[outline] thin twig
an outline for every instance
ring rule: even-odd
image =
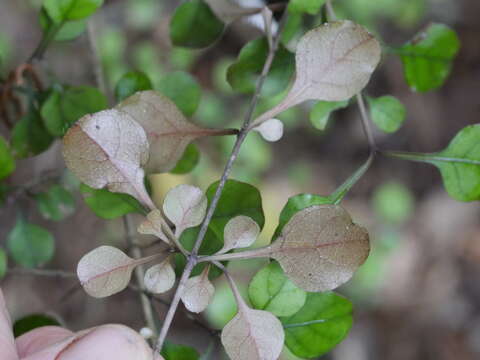
[[[361,92],[357,94],[357,100],[359,107],[361,115],[363,129],[368,141],[370,149],[370,152],[375,155],[378,149],[373,135],[373,132],[370,125],[370,119],[367,111],[365,105],[362,93]]]
[[[108,87],[106,84],[106,80],[103,68],[99,54],[98,48],[96,40],[98,35],[97,34],[97,27],[95,21],[95,17],[92,17],[88,22],[87,28],[88,40],[91,52],[91,60],[93,64],[96,82],[98,86],[101,91],[107,98],[107,99],[111,99],[111,95]]]
[[[188,258],[187,264],[185,268],[166,316],[156,346],[156,351],[160,352],[180,301],[180,297],[184,290],[186,282],[189,277],[192,270],[197,263],[199,250],[222,193],[227,180],[231,172],[234,163],[239,153],[240,148],[246,137],[249,131],[249,125],[252,120],[255,109],[259,99],[261,90],[271,67],[276,52],[279,44],[281,31],[286,21],[286,11],[280,22],[278,31],[275,38],[273,45],[270,49],[261,74],[257,82],[257,85],[248,110],[245,117],[243,125],[240,131],[228,161],[226,165],[212,201],[208,209],[207,214],[202,224],[191,254]]]

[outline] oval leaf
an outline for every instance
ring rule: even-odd
[[[239,304],[239,311],[235,317],[226,325],[222,331],[221,338],[222,342],[229,357],[233,360],[277,360],[282,350],[284,341],[284,333],[282,325],[276,317],[267,311],[249,309],[245,304]]]
[[[231,219],[226,225],[224,229],[224,244],[223,249],[218,253],[224,253],[237,248],[243,248],[251,246],[257,238],[260,232],[260,227],[254,220],[247,216],[240,215]]]
[[[205,310],[210,303],[215,293],[215,289],[213,285],[210,281],[208,277],[209,267],[206,267],[200,275],[189,278],[186,283],[184,293],[180,296],[186,308],[190,311],[195,313],[199,313]]]
[[[126,113],[114,109],[102,111],[92,115],[88,115],[79,120],[67,133],[63,140],[63,153],[67,166],[81,181],[90,186],[97,189],[105,187],[114,192],[130,194],[148,206],[153,207],[144,185],[144,173],[142,166],[147,163],[149,146],[144,130]]]
[[[388,95],[377,98],[368,98],[371,113],[372,121],[376,124],[378,128],[387,133],[393,133],[400,128],[405,120],[406,114],[406,108],[397,98]]]
[[[175,234],[178,238],[186,228],[195,227],[201,223],[205,216],[207,205],[207,199],[203,192],[199,188],[188,185],[179,185],[168,192],[164,200],[163,209],[165,214],[169,220],[173,222],[176,227]]]
[[[270,142],[274,142],[280,140],[283,135],[283,124],[280,120],[276,119],[269,119],[261,124],[261,125],[253,129],[259,132],[264,139]]]
[[[342,207],[335,205],[321,205],[307,208],[295,214],[285,226],[280,236],[270,247],[270,256],[278,261],[289,278],[298,286],[306,291],[317,292],[331,290],[348,281],[356,270],[367,258],[369,251],[369,236],[365,229],[353,223],[350,216]]]
[[[168,244],[171,244],[169,240],[165,234],[162,229],[162,224],[164,221],[163,217],[159,209],[154,209],[147,215],[147,219],[141,223],[137,229],[139,233],[147,235],[153,235],[162,240]]]
[[[249,285],[248,291],[250,300],[252,304],[256,309],[265,310],[270,312],[277,316],[291,316],[301,309],[305,303],[307,294],[305,291],[297,287],[285,276],[283,271],[277,262],[272,262],[257,273],[253,278]]]
[[[155,265],[151,267],[146,271],[144,279],[145,286],[150,293],[159,294],[169,291],[174,285],[175,283],[175,273],[173,268],[170,262],[169,257],[159,264]]]
[[[127,98],[115,108],[127,113],[132,117],[145,129],[152,154],[146,168],[150,172],[165,172],[171,170],[181,157],[187,145],[193,140],[200,137],[215,134],[218,130],[207,129],[201,128],[189,122],[172,101],[166,97],[159,94],[154,91],[144,91]]]
[[[77,265],[77,274],[80,281],[86,292],[93,297],[100,298],[106,297],[121,291],[126,288],[131,278],[132,272],[136,266],[152,260],[151,257],[136,260],[131,258],[115,247],[107,246],[101,246],[84,255]]]

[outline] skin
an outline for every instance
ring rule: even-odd
[[[7,309],[2,291],[0,287],[0,360],[83,360],[87,359],[104,360],[164,360],[159,354],[154,358],[153,352],[146,342],[138,333],[123,325],[104,325],[74,333],[64,328],[51,326],[39,328],[14,339],[10,317]]]

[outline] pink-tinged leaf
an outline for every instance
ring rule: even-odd
[[[206,267],[200,275],[189,278],[186,283],[184,291],[181,296],[181,298],[186,308],[190,311],[195,313],[199,313],[203,311],[207,308],[211,301],[215,293],[215,289],[213,285],[210,281],[208,277],[209,267]]]
[[[101,246],[84,255],[77,266],[77,274],[80,281],[86,292],[93,297],[100,298],[106,297],[119,292],[126,288],[130,281],[132,272],[136,266],[146,263],[157,257],[156,255],[140,259],[135,259],[131,258],[115,247],[107,246]]]
[[[363,228],[353,223],[350,216],[341,206],[333,205],[322,205],[309,207],[295,214],[285,226],[279,238],[268,248],[270,256],[278,261],[288,277],[299,287],[309,292],[318,292],[332,290],[349,280],[357,269],[367,259],[370,249],[368,232]]]
[[[217,253],[220,254],[225,253],[233,249],[248,247],[254,243],[258,236],[260,232],[260,227],[254,220],[247,216],[240,215],[233,218],[227,223],[224,229],[224,247]]]
[[[175,187],[168,192],[164,199],[163,210],[168,219],[176,226],[175,235],[178,239],[182,233],[186,228],[195,227],[201,223],[205,216],[208,203],[207,199],[203,192],[198,188],[193,186],[183,184]]]
[[[150,293],[159,294],[166,292],[171,289],[174,285],[176,276],[173,268],[170,262],[169,257],[159,264],[157,264],[151,267],[146,271],[144,279],[145,286]]]
[[[163,216],[159,209],[154,209],[147,215],[147,219],[142,222],[139,226],[137,230],[139,233],[147,235],[153,235],[170,245],[171,243],[165,234],[162,229],[162,224],[164,221]]]
[[[110,191],[130,194],[149,207],[154,207],[144,187],[144,173],[142,166],[147,163],[149,154],[149,147],[145,132],[142,127],[133,120],[128,114],[115,110],[107,110],[85,116],[69,129],[63,140],[63,153],[67,167],[84,183],[96,189],[107,187]]]
[[[205,136],[218,135],[224,132],[223,130],[206,129],[189,122],[181,112],[171,100],[154,91],[143,91],[131,96],[116,106],[116,109],[128,114],[140,124],[145,130],[150,147],[151,156],[146,166],[146,170],[153,173],[166,172],[172,169],[184,153],[186,146],[195,139]]]

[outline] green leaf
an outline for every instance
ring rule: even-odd
[[[395,51],[399,54],[403,63],[406,80],[410,87],[415,91],[425,92],[441,87],[451,72],[453,59],[459,50],[460,46],[459,40],[455,32],[446,25],[433,23],[427,29],[419,34],[411,41]]]
[[[435,165],[440,171],[442,175],[444,186],[451,197],[459,201],[469,202],[468,201],[480,200],[480,123],[463,128],[451,141],[445,150],[435,153],[426,154],[422,153],[396,152],[384,152],[385,155],[402,159],[429,163]]]
[[[201,88],[195,79],[188,73],[180,71],[170,73],[161,79],[158,90],[171,99],[183,113],[185,116],[189,117],[193,115],[197,109],[201,98]]]
[[[44,8],[52,20],[56,23],[61,23],[68,20],[79,20],[87,17],[94,13],[98,8],[102,6],[104,0],[44,0],[43,5]]]
[[[173,168],[170,172],[174,174],[185,174],[191,172],[195,167],[198,163],[200,158],[200,153],[198,149],[195,145],[191,143],[187,146],[185,151],[181,159],[177,163],[174,169]]]
[[[20,217],[16,224],[7,237],[7,247],[13,259],[19,264],[25,267],[32,268],[40,266],[51,260],[54,254],[55,245],[53,235],[45,229],[39,226],[33,224],[27,223],[24,219]]]
[[[332,292],[324,293],[309,293],[305,304],[300,311],[290,317],[281,319],[285,329],[285,343],[289,350],[295,355],[302,358],[315,358],[328,352],[344,339],[348,333],[352,325],[352,304],[346,299]]]
[[[70,127],[78,120],[85,115],[103,110],[107,108],[107,98],[98,89],[86,86],[80,86],[78,87],[71,87],[63,92],[56,90],[52,90],[49,96],[42,105],[41,109],[41,113],[43,121],[50,134],[54,136],[63,136]]]
[[[49,315],[43,314],[31,314],[21,318],[16,321],[13,326],[13,330],[15,338],[16,338],[34,329],[46,326],[62,326],[57,319]]]
[[[115,89],[115,96],[117,101],[121,101],[139,91],[148,90],[154,89],[152,83],[148,76],[144,73],[139,71],[131,71],[122,76],[122,77],[118,82]]]
[[[387,133],[394,133],[401,127],[405,120],[406,114],[406,108],[397,98],[388,95],[377,98],[368,98],[371,113],[372,121],[376,124],[378,128]]]
[[[198,360],[200,356],[198,352],[193,348],[188,346],[182,345],[178,345],[168,342],[167,341],[163,347],[161,354],[167,360]]]
[[[76,38],[82,34],[86,29],[87,23],[85,19],[70,21],[65,22],[59,29],[55,28],[60,25],[55,23],[49,16],[44,7],[40,12],[39,22],[44,33],[44,37],[48,37],[49,33],[55,31],[56,33],[54,39],[56,41],[67,41],[72,40]]]
[[[227,71],[227,80],[234,90],[246,94],[254,93],[257,79],[261,73],[268,54],[268,41],[264,38],[259,38],[250,42],[243,47],[236,62],[231,65]],[[281,92],[287,88],[294,71],[295,65],[294,55],[281,45],[280,45],[262,89],[262,96],[272,96]]]
[[[311,15],[315,15],[319,12],[321,7],[324,5],[326,0],[292,0],[289,2],[288,9],[289,13],[294,14],[302,13],[306,13]]]
[[[7,267],[8,261],[6,253],[1,247],[0,250],[0,279],[2,279],[5,275],[7,271]]]
[[[81,184],[80,189],[84,196],[84,200],[88,207],[98,216],[105,219],[114,219],[130,213],[137,213],[146,214],[145,210],[138,200],[127,194],[111,192],[105,189],[94,189],[84,184]]]
[[[284,274],[283,270],[276,261],[272,261],[271,263],[260,270],[253,278],[249,285],[248,292],[250,301],[255,309],[265,310],[270,312],[277,316],[289,316],[293,315],[301,309],[305,303],[307,295],[305,291],[295,286]]]
[[[223,247],[224,241],[224,228],[228,221],[236,216],[243,215],[252,218],[259,226],[262,230],[265,220],[262,205],[261,195],[258,189],[249,184],[233,180],[228,180],[225,185],[224,189],[210,223],[199,253],[203,255],[211,255],[218,251]],[[180,241],[187,250],[192,250],[200,228],[200,226],[188,229],[183,232]],[[217,181],[207,189],[206,195],[210,206],[219,182]],[[176,271],[181,273],[185,264],[185,256],[176,255]],[[192,275],[198,275],[205,266],[205,262],[195,267]],[[213,267],[210,273],[210,277],[214,277],[221,273]]]
[[[172,43],[177,46],[193,48],[203,48],[208,46],[215,42],[222,34],[225,26],[223,22],[218,19],[207,4],[200,0],[191,0],[178,6],[171,20],[170,27],[170,35]]]
[[[328,124],[329,118],[331,113],[336,110],[348,107],[348,101],[331,102],[327,101],[318,101],[312,108],[310,114],[310,120],[313,126],[321,131],[325,130]]]
[[[37,202],[37,206],[40,213],[46,220],[60,221],[72,214],[75,209],[75,200],[71,193],[60,185],[56,184],[52,186],[45,192],[40,193],[35,196]]]
[[[0,135],[0,180],[5,178],[11,174],[15,169],[15,161],[12,154],[10,149],[5,139]]]
[[[408,189],[403,184],[395,182],[388,182],[377,188],[373,196],[373,205],[376,213],[386,222],[395,225],[405,222],[412,213],[414,206],[414,200],[413,196]]]
[[[19,122],[17,122],[12,131],[11,140],[11,147],[14,155],[18,158],[24,158],[36,155],[48,149],[54,139],[48,132],[44,125],[38,112],[34,110],[30,110]]]
[[[299,194],[289,198],[286,204],[282,210],[279,217],[279,223],[275,231],[274,239],[281,233],[283,228],[293,216],[298,212],[313,205],[317,205],[332,204],[332,200],[327,196],[323,196],[311,194]]]

